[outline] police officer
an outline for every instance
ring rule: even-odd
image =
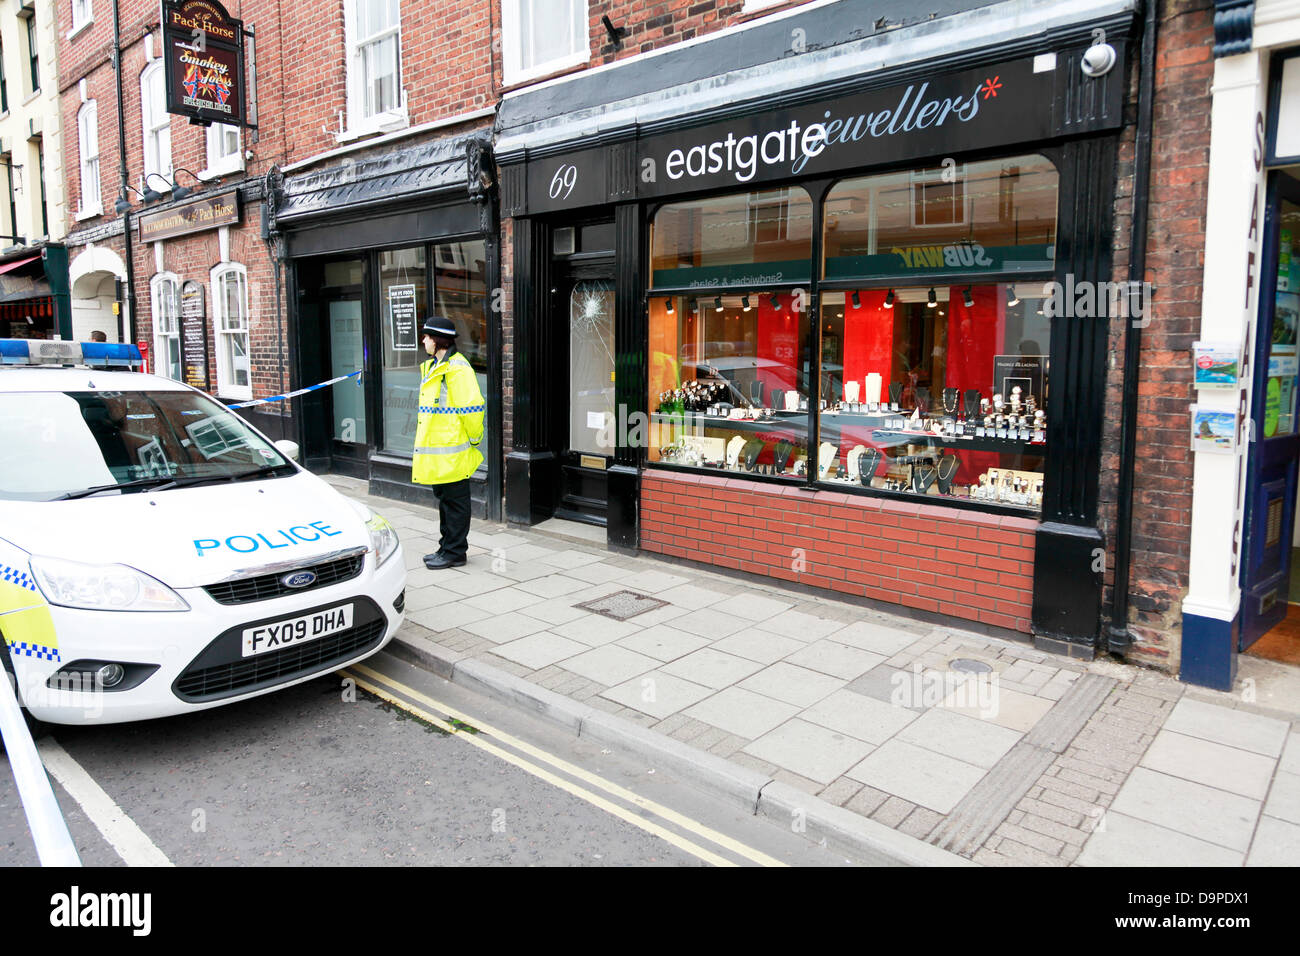
[[[441,534],[438,552],[424,556],[425,567],[434,570],[466,564],[470,521],[470,477],[484,458],[478,447],[483,437],[485,402],[471,365],[455,348],[456,327],[446,316],[429,316],[422,324],[422,344],[431,358],[420,365],[421,383],[413,462],[413,483],[435,485],[439,508]]]

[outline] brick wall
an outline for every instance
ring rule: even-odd
[[[1213,5],[1206,0],[1167,0],[1161,3],[1156,63],[1146,280],[1154,285],[1150,322],[1143,331],[1136,438],[1137,456],[1134,487],[1129,622],[1136,641],[1130,657],[1169,670],[1176,670],[1181,632],[1181,601],[1188,587],[1193,460],[1187,430],[1187,406],[1195,400],[1189,350],[1199,331],[1210,134],[1210,89],[1213,73]],[[1108,566],[1107,589],[1113,588],[1114,544],[1125,321],[1114,322],[1110,344],[1113,370],[1108,384],[1106,418],[1114,426],[1106,430],[1101,481],[1102,521],[1112,553]],[[1122,147],[1117,182],[1115,280],[1127,279],[1134,156],[1131,129]],[[1137,121],[1130,104],[1129,120]]]
[[[641,547],[649,551],[955,617],[1023,632],[1030,631],[1035,520],[923,504],[734,479],[716,475],[651,470],[643,473],[641,503]]]

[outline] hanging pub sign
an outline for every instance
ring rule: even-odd
[[[209,388],[207,352],[206,320],[203,285],[188,279],[182,286],[180,311],[181,319],[181,338],[183,381],[190,386],[204,390]]]
[[[163,0],[163,47],[165,66],[167,112],[185,116],[204,125],[214,122],[247,126],[244,103],[244,31],[242,21],[232,18],[217,0]]]

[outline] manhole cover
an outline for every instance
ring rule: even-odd
[[[586,602],[574,605],[575,607],[587,610],[616,620],[623,621],[663,606],[670,603],[632,591],[623,590]]]
[[[974,674],[987,673],[992,671],[992,666],[986,662],[978,660],[962,658],[955,658],[950,663],[950,669],[956,671],[963,673]]]

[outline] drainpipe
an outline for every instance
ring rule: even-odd
[[[1128,613],[1132,539],[1133,499],[1136,456],[1136,430],[1142,327],[1133,323],[1131,308],[1125,337],[1119,482],[1117,496],[1116,560],[1110,619],[1107,637],[1108,651],[1121,654],[1132,646],[1133,638],[1128,627]],[[1129,266],[1128,272],[1130,299],[1145,278],[1154,86],[1154,72],[1158,19],[1158,0],[1147,0],[1145,6],[1139,81],[1138,119],[1135,143]]]
[[[119,0],[113,0],[113,38],[112,59],[116,88],[120,185],[119,195],[125,199],[129,196],[124,109],[122,88],[121,41],[119,7]],[[135,305],[133,255],[131,233],[131,211],[122,212],[126,277],[124,297],[129,323],[128,342],[137,341],[136,312]]]

